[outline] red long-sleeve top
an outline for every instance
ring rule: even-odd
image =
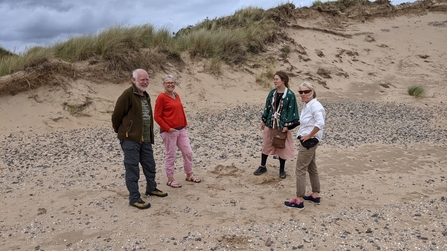
[[[154,119],[159,126],[161,130],[167,132],[171,128],[179,128],[187,126],[187,121],[183,106],[180,97],[177,93],[175,94],[176,98],[174,99],[166,94],[164,93],[160,93],[156,100],[154,111]]]

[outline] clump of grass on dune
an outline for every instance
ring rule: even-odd
[[[232,30],[224,29],[219,29],[212,32],[202,29],[194,31],[177,38],[176,45],[181,51],[185,51],[189,53],[191,57],[215,58],[219,58],[221,61],[232,64],[238,64],[245,61],[248,54],[255,53],[265,50],[266,42],[266,38],[259,34],[263,28],[259,25],[255,25],[245,28],[240,28]]]
[[[263,72],[258,76],[256,76],[256,83],[260,84],[263,87],[267,89],[271,89],[272,87],[271,85],[273,77],[274,77],[275,70],[272,68],[268,68],[267,71]]]
[[[270,17],[269,13],[275,11],[275,8],[265,12],[263,9],[252,7],[247,8],[236,11],[234,15],[225,17],[217,18],[211,20],[207,19],[197,25],[187,27],[176,33],[175,42],[180,50],[188,52],[192,57],[219,58],[224,62],[232,64],[237,64],[245,61],[248,54],[261,52],[265,50],[266,44],[273,41],[273,39],[277,25]],[[294,6],[289,7],[294,9]]]
[[[15,55],[13,53],[0,46],[0,59],[7,56],[10,56]]]
[[[103,60],[111,65],[115,66],[115,70],[137,66],[137,60],[145,59],[141,53],[141,49],[150,48],[160,51],[164,48],[172,48],[173,40],[169,30],[165,29],[155,30],[152,25],[143,25],[141,26],[127,27],[117,26],[107,29],[95,35],[90,34],[86,35],[70,37],[66,41],[60,42],[48,47],[33,47],[18,55],[5,56],[0,59],[0,76],[8,75],[16,71],[22,70],[29,66],[45,59],[59,59],[72,63],[95,58]],[[171,56],[176,52],[169,50]],[[155,58],[160,59],[160,57]]]
[[[312,3],[312,7],[322,6],[323,4],[323,2],[319,0],[314,1]]]
[[[370,4],[372,3],[368,0],[336,0],[330,1],[332,0],[325,1],[317,0],[312,2],[312,6],[310,7],[319,7],[317,6],[324,7],[335,7],[340,10],[343,10],[350,7],[358,5],[363,5]],[[389,0],[376,0],[375,3],[379,4],[383,4],[390,3]]]
[[[127,27],[117,26],[107,29],[96,35],[88,35],[72,37],[67,40],[68,41],[58,43],[50,49],[53,49],[56,57],[65,60],[72,62],[81,61],[96,56],[103,58],[109,58],[113,55],[119,53],[131,51],[139,51],[139,49],[160,46],[167,46],[172,43],[169,31],[165,29],[157,30],[151,25],[143,25],[141,26]]]
[[[219,68],[222,62],[230,64],[239,64],[246,61],[249,54],[255,54],[265,51],[268,44],[275,42],[278,38],[279,28],[287,19],[292,17],[295,6],[291,3],[287,3],[266,11],[260,8],[250,7],[236,11],[234,15],[210,20],[208,19],[194,26],[190,26],[181,30],[174,34],[167,29],[156,29],[150,24],[130,27],[118,26],[111,27],[97,34],[90,34],[70,37],[48,47],[33,47],[18,55],[0,50],[0,76],[8,75],[14,72],[22,70],[41,61],[50,62],[56,59],[71,63],[90,60],[97,62],[101,61],[105,63],[109,71],[127,71],[135,67],[157,67],[161,68],[166,61],[181,61],[181,53],[187,53],[193,57],[204,58],[211,61],[210,70],[215,73],[220,72]]]
[[[421,98],[425,96],[425,89],[421,86],[410,86],[408,89],[408,94],[417,98]]]
[[[233,29],[242,28],[261,22],[265,21],[266,13],[263,9],[254,7],[249,7],[236,11],[233,15],[212,19],[208,19],[208,18],[194,26],[189,26],[178,31],[176,36],[181,36],[195,31],[202,30],[215,31],[221,29]]]
[[[38,46],[30,48],[26,53],[22,54],[24,55],[9,54],[1,58],[0,59],[0,76],[8,75],[20,70],[24,69],[28,67],[32,67],[36,65],[40,62],[46,61],[54,57],[54,55],[50,49]]]

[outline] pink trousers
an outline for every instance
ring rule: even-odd
[[[168,178],[172,178],[174,176],[176,153],[177,146],[181,152],[183,157],[184,171],[187,175],[192,173],[192,161],[193,153],[190,145],[190,141],[186,130],[185,128],[172,133],[164,132],[160,133],[164,143],[165,149],[165,168],[166,174]]]

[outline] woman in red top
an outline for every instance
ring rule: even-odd
[[[165,168],[168,179],[167,185],[176,188],[181,187],[181,184],[174,180],[174,176],[176,152],[177,147],[182,153],[184,165],[184,171],[186,174],[186,181],[198,183],[202,181],[199,178],[193,175],[192,166],[192,161],[193,153],[190,145],[190,141],[186,130],[187,124],[186,117],[180,97],[175,91],[174,93],[176,82],[174,76],[168,74],[163,80],[164,92],[159,94],[156,100],[154,112],[154,119],[160,127],[161,136],[165,146]]]

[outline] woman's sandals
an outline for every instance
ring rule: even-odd
[[[175,188],[179,188],[183,186],[182,185],[176,181],[174,180],[170,181],[168,181],[167,183],[167,187],[168,186]]]

